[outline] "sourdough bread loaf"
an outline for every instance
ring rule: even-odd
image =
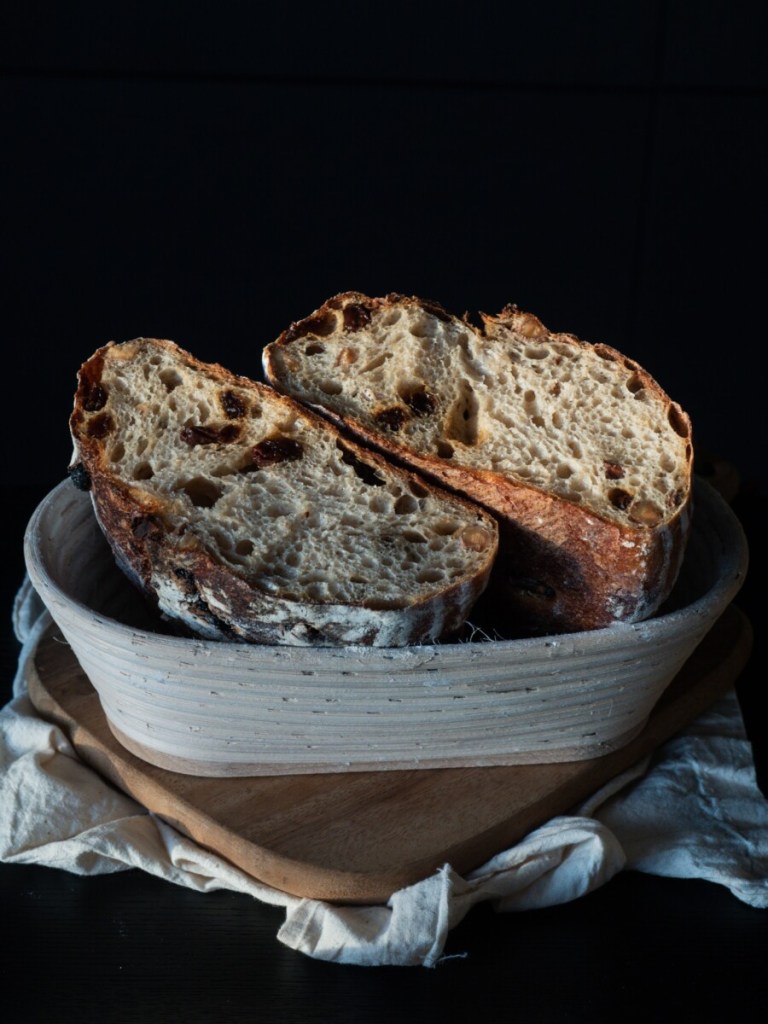
[[[360,440],[489,509],[501,525],[501,547],[492,581],[493,607],[504,610],[507,635],[569,632],[646,619],[662,605],[676,580],[688,536],[691,508],[692,439],[689,416],[638,363],[611,347],[548,331],[538,318],[510,304],[496,316],[480,314],[480,326],[453,315],[435,302],[394,294],[379,299],[351,291],[334,296],[307,317],[292,324],[263,352],[265,378],[276,388],[323,413]]]
[[[430,484],[345,438],[327,421],[269,387],[198,360],[169,340],[138,339],[100,348],[81,366],[70,424],[74,448],[70,476],[78,486],[89,488],[97,518],[121,568],[170,620],[203,637],[291,645],[401,645],[433,641],[459,628],[487,582],[498,544],[497,524],[485,511]]]

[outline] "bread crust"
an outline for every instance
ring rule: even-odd
[[[591,350],[607,361],[618,363],[635,376],[637,389],[644,389],[660,404],[678,436],[687,439],[685,481],[675,505],[656,525],[618,521],[586,506],[487,467],[463,465],[427,454],[401,440],[397,433],[373,428],[362,419],[334,407],[333,399],[312,406],[353,437],[416,471],[433,482],[475,501],[494,515],[500,525],[500,551],[487,594],[481,604],[503,616],[506,635],[537,635],[601,628],[620,622],[638,622],[654,614],[668,597],[677,578],[689,533],[692,510],[692,450],[690,418],[646,370],[611,346],[591,344],[570,334],[551,334],[536,317],[510,304],[494,317],[481,312],[482,329],[471,325],[467,314],[460,320],[437,303],[395,293],[374,299],[357,292],[343,292],[331,298],[308,317],[294,323],[263,351],[263,369],[269,383],[299,399],[307,400],[293,384],[283,357],[299,339],[314,336],[316,328],[328,328],[332,313],[335,320],[351,306],[372,314],[398,307],[421,310],[457,327],[469,327],[483,341],[503,343],[505,332]],[[332,331],[320,336],[328,343]]]
[[[69,472],[80,486],[89,488],[96,517],[120,567],[174,627],[211,639],[294,645],[354,645],[399,646],[433,641],[460,628],[470,610],[487,585],[499,541],[495,521],[477,507],[418,479],[418,486],[487,531],[488,548],[475,561],[479,567],[451,584],[438,586],[421,599],[404,593],[402,601],[341,602],[289,599],[267,591],[217,557],[190,531],[185,533],[169,527],[170,499],[150,493],[141,483],[122,479],[110,466],[99,417],[112,415],[102,379],[106,361],[130,357],[131,346],[149,344],[222,386],[231,386],[306,422],[308,428],[343,441],[344,448],[387,477],[413,482],[413,473],[393,465],[378,454],[359,448],[325,419],[264,384],[237,375],[218,364],[204,364],[170,340],[138,339],[121,345],[110,343],[96,351],[80,368],[70,425],[75,450]]]

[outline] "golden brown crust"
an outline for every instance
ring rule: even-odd
[[[500,550],[485,603],[502,600],[505,606],[505,632],[521,636],[601,628],[622,620],[638,621],[650,615],[667,597],[680,568],[691,514],[689,497],[669,522],[654,529],[638,530],[620,526],[562,498],[502,477],[498,474],[448,465],[439,459],[423,457],[385,436],[341,416],[333,419],[356,436],[437,484],[480,504],[498,519],[500,530]]]
[[[344,643],[401,645],[426,642],[458,629],[487,584],[497,548],[496,529],[492,519],[466,500],[450,497],[453,508],[464,508],[468,522],[488,527],[488,546],[479,572],[435,590],[426,600],[404,594],[403,601],[320,604],[311,600],[287,600],[271,595],[224,563],[193,534],[169,525],[169,502],[120,477],[110,465],[105,442],[113,428],[102,374],[106,360],[120,360],[137,341],[120,346],[111,343],[96,351],[81,367],[70,424],[80,484],[89,486],[96,516],[121,568],[160,610],[181,626],[208,638],[275,643],[336,645]],[[204,364],[170,341],[150,339],[148,343],[169,353],[190,368],[281,408],[342,442],[349,458],[359,459],[367,471],[381,470],[390,480],[393,473],[414,479],[376,453],[361,449],[321,417],[267,386],[234,374],[219,364]],[[449,496],[419,479],[418,487],[442,500]],[[236,401],[225,414],[237,417]]]
[[[545,338],[596,352],[603,360],[619,363],[632,374],[637,390],[645,389],[665,406],[672,429],[686,441],[687,475],[684,495],[674,495],[677,504],[656,524],[618,523],[588,508],[498,472],[457,464],[419,451],[400,440],[397,431],[373,429],[362,420],[334,409],[332,398],[320,411],[361,441],[416,470],[434,482],[481,504],[497,518],[501,531],[500,554],[484,604],[498,605],[501,596],[510,626],[520,635],[600,628],[621,621],[639,621],[657,610],[669,594],[679,571],[690,527],[692,458],[691,419],[642,366],[609,345],[592,345],[570,334],[551,334],[538,318],[509,303],[496,317],[481,313],[483,337],[503,342],[506,330],[530,339]],[[310,316],[295,323],[264,351],[264,367],[267,378],[277,388],[287,387],[275,353],[288,349],[296,338],[312,335],[316,325],[324,323],[331,334],[329,311],[343,311],[349,303],[368,311],[397,306],[417,307],[458,324],[469,324],[467,314],[462,321],[430,302],[396,294],[374,299],[353,291],[334,296]]]

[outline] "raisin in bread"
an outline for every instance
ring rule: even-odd
[[[639,364],[613,348],[548,331],[536,317],[510,305],[497,316],[480,315],[482,327],[452,315],[436,303],[395,294],[380,299],[349,291],[335,296],[310,315],[294,323],[263,351],[263,367],[267,380],[278,389],[318,409],[362,440],[493,511],[501,526],[501,547],[489,592],[505,600],[509,626],[515,634],[574,631],[645,619],[660,607],[675,583],[688,535],[691,507],[692,441],[689,417]]]
[[[497,524],[487,513],[346,440],[325,420],[267,386],[198,360],[168,340],[139,339],[98,349],[81,367],[70,425],[75,449],[70,474],[77,485],[90,488],[95,513],[121,567],[169,619],[206,638],[301,645],[400,645],[431,641],[459,628],[487,582],[498,544]]]

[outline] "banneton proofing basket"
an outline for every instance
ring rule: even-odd
[[[124,748],[160,768],[201,776],[236,776],[539,763],[580,760],[608,754],[639,734],[661,694],[740,589],[747,571],[748,553],[744,533],[732,510],[713,488],[697,478],[692,530],[681,573],[668,610],[643,623],[546,638],[450,643],[404,648],[297,648],[179,638],[168,634],[119,570],[95,520],[89,496],[65,480],[44,499],[30,519],[25,536],[25,559],[30,579],[98,695],[109,725]]]

